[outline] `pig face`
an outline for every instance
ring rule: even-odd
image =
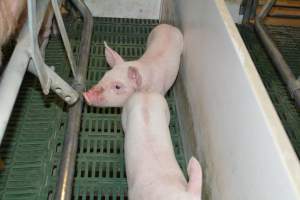
[[[135,62],[125,62],[118,53],[109,48],[105,42],[105,54],[108,64],[113,68],[106,72],[101,80],[94,86],[88,91],[83,94],[86,101],[89,105],[99,107],[118,107],[123,106],[127,99],[137,90],[141,87],[142,81],[141,76],[138,69],[135,65]]]

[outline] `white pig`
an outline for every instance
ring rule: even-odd
[[[21,15],[25,9],[26,5],[26,0],[0,0],[0,67],[1,65],[2,57],[2,53],[1,48],[14,32],[16,28],[18,25],[18,20]]]
[[[201,200],[202,176],[201,166],[195,158],[191,158],[188,165],[189,182],[187,182],[177,162],[175,157],[169,130],[170,114],[166,100],[162,95],[155,93],[137,92],[130,97],[128,101],[124,106],[122,113],[122,125],[125,132],[125,157],[128,186],[129,192],[128,192],[130,200]]]
[[[101,80],[87,92],[83,94],[87,103],[92,106],[102,107],[111,106],[123,106],[129,96],[130,96],[136,91],[142,91],[157,92],[161,94],[165,94],[175,81],[178,72],[180,60],[180,56],[183,50],[183,37],[179,29],[173,26],[165,24],[162,24],[155,27],[151,32],[148,38],[147,48],[143,56],[137,60],[133,61],[124,61],[120,55],[105,44],[105,54],[107,62],[112,68],[111,70],[107,71]]]

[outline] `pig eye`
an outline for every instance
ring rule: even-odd
[[[120,88],[121,90],[121,86],[119,85],[115,85],[115,89],[119,90]]]

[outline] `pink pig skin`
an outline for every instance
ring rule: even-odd
[[[26,6],[26,0],[0,0],[0,48],[5,44],[5,43],[14,32],[18,25],[18,20],[21,15],[23,12]],[[2,53],[1,49],[0,50],[0,67],[1,65],[2,57]]]
[[[105,54],[107,62],[112,68],[111,70],[107,71],[102,79],[94,86],[90,90],[83,94],[87,103],[92,106],[102,107],[111,106],[123,106],[129,96],[130,96],[136,91],[142,91],[157,92],[161,94],[165,94],[174,82],[178,73],[180,60],[180,56],[183,50],[183,37],[179,29],[173,26],[165,24],[160,24],[153,29],[148,37],[147,48],[143,56],[137,60],[133,61],[124,61],[120,55],[105,44]]]
[[[169,109],[166,101],[162,95],[155,93],[137,92],[131,96],[123,108],[122,117],[122,125],[125,132],[125,155],[126,169],[129,193],[129,200],[201,200],[202,176],[201,166],[195,158],[191,158],[188,167],[189,182],[187,182],[176,160],[174,153],[169,129],[170,115]]]

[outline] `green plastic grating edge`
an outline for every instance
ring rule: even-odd
[[[56,182],[59,170],[63,140],[66,128],[67,107],[54,94],[44,97],[41,92],[37,79],[28,74],[23,84],[0,151],[6,166],[5,170],[0,172],[0,199],[7,200],[38,200],[42,199],[49,200],[54,199]],[[75,172],[75,176],[72,199],[77,200],[85,199],[118,200],[128,199],[123,147],[123,132],[120,119],[121,108],[95,108],[84,105]],[[104,58],[103,49],[104,51],[103,39],[128,60],[132,60],[140,56],[144,52],[147,37],[152,28],[158,24],[157,20],[101,18],[95,18],[89,67],[87,78],[87,88],[97,82],[108,68]],[[56,71],[67,80],[70,76],[69,65],[60,39],[52,36],[46,51],[46,63],[56,66]],[[166,95],[171,113],[170,129],[176,157],[182,169],[186,174],[186,165],[180,135],[173,90]],[[82,25],[80,20],[67,18],[66,23],[74,53],[78,55]]]
[[[292,144],[299,158],[300,158],[300,112],[296,107],[294,102],[291,98],[288,91],[278,73],[272,63],[265,50],[262,46],[260,40],[258,39],[252,26],[245,26],[239,25],[238,27],[253,60],[265,86],[273,103],[285,129]],[[272,38],[288,63],[296,76],[300,75],[300,35],[300,28],[290,27],[268,26],[268,30]]]

